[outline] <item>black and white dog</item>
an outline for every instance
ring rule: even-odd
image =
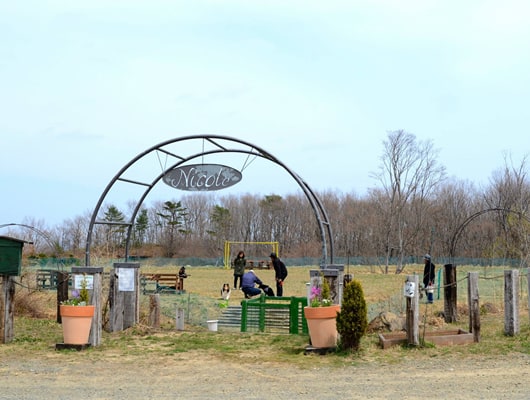
[[[272,288],[264,284],[261,284],[259,287],[264,293],[266,296],[273,297],[275,296]]]
[[[224,283],[222,288],[221,291],[221,296],[223,299],[224,300],[229,300],[231,292],[231,291],[230,287],[228,283]]]

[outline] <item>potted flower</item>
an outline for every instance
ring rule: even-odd
[[[60,308],[60,312],[63,330],[64,344],[68,344],[83,345],[88,343],[93,315],[94,315],[95,306],[88,304],[89,300],[89,293],[85,276],[83,276],[80,290],[76,289],[72,290],[72,295],[68,300],[61,302]]]
[[[319,279],[313,280],[313,284],[310,290],[309,302],[309,306],[304,307],[304,314],[307,321],[311,341],[311,345],[316,348],[329,348],[336,347],[338,335],[336,327],[336,318],[337,314],[340,310],[340,305],[336,304],[331,300],[329,283],[322,275]]]

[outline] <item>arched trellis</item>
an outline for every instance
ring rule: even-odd
[[[112,225],[117,223],[106,221],[98,221],[97,217],[106,198],[115,183],[120,182],[145,188],[128,221],[117,224],[127,226],[125,253],[125,261],[128,261],[131,235],[135,219],[146,197],[167,172],[197,158],[222,153],[240,153],[262,158],[272,162],[283,168],[296,182],[302,190],[314,211],[322,241],[322,264],[333,263],[333,238],[331,226],[326,212],[322,203],[316,194],[305,181],[269,152],[253,144],[236,138],[218,135],[192,135],[173,139],[160,143],[139,154],[123,167],[108,184],[99,199],[91,217],[87,235],[85,259],[85,265],[90,266],[90,250],[94,225],[99,224]],[[154,153],[160,153],[172,158],[177,161],[170,165],[162,167],[162,172],[149,182],[126,178],[125,174],[134,164]],[[167,147],[176,143],[194,140],[203,140],[203,148],[200,152],[184,155],[177,154],[173,151],[169,151]],[[210,149],[204,149],[205,142],[211,145]]]
[[[454,260],[456,247],[457,242],[465,228],[475,219],[486,213],[493,212],[498,212],[513,213],[518,215],[526,220],[530,223],[530,218],[525,215],[524,213],[509,209],[496,207],[482,210],[475,213],[470,216],[460,224],[455,231],[451,240],[450,253],[450,257],[452,262]]]
[[[0,224],[0,228],[2,228],[10,226],[16,226],[25,228],[30,230],[36,233],[40,236],[42,236],[54,252],[55,251],[56,251],[58,246],[57,245],[46,233],[32,226],[24,224],[12,223],[9,223],[5,224]]]

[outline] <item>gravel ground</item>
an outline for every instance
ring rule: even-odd
[[[311,368],[304,369],[294,368],[287,365],[255,362],[250,364],[248,360],[226,362],[203,353],[197,354],[191,352],[170,356],[163,356],[156,360],[133,356],[118,356],[106,355],[105,359],[83,362],[82,352],[66,356],[52,352],[48,355],[22,359],[3,353],[0,362],[0,398],[5,400],[38,399],[131,399],[234,399],[416,399],[530,399],[530,356],[518,354],[514,356],[461,360],[434,359],[410,362],[404,360],[396,365],[376,365],[364,361],[356,366],[318,368],[318,355],[308,355],[315,358]]]

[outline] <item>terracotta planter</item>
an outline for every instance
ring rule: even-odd
[[[307,321],[312,346],[316,348],[327,348],[336,347],[338,335],[336,327],[336,316],[340,309],[340,305],[333,305],[328,307],[304,307],[304,314]]]
[[[95,306],[91,305],[85,306],[78,306],[60,305],[60,311],[62,323],[64,344],[75,344],[80,345],[87,344],[89,338],[92,320],[94,314]]]

